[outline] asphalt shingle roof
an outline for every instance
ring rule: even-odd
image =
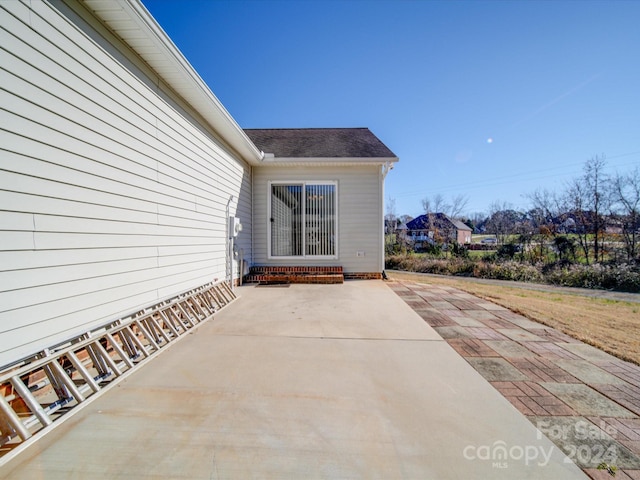
[[[418,216],[406,224],[407,229],[412,230],[429,230],[435,228],[441,228],[439,229],[450,227],[446,224],[451,224],[459,230],[467,230],[471,231],[470,227],[460,221],[451,219],[443,213],[431,213]]]
[[[460,220],[450,219],[451,221],[455,226],[458,230],[465,230],[472,231],[472,228],[467,225],[461,221]]]
[[[276,157],[285,158],[396,158],[395,154],[387,147],[367,128],[302,128],[298,129],[245,129],[246,134],[259,149],[266,153],[273,153]]]

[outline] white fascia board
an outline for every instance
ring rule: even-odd
[[[317,158],[311,157],[274,157],[266,154],[260,165],[265,166],[269,165],[278,166],[297,165],[320,166],[327,165],[346,166],[375,165],[383,165],[395,163],[399,161],[399,157],[356,157],[352,158],[344,157]]]
[[[99,8],[104,6],[104,0],[83,0],[83,3],[140,56],[162,79],[168,85],[189,103],[191,107],[201,115],[229,146],[235,150],[250,165],[259,165],[263,155],[233,118],[165,32],[139,0],[119,0],[110,3],[111,7],[117,6],[121,8]],[[130,22],[134,22],[138,28],[130,29]],[[141,45],[141,36],[146,48],[135,47]]]

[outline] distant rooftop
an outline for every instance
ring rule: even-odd
[[[266,153],[271,153],[280,158],[396,158],[395,154],[385,145],[367,128],[300,128],[298,129],[244,129],[247,135],[259,149]]]
[[[459,230],[466,230],[471,231],[472,229],[461,221],[452,219],[443,213],[427,213],[429,214],[424,214],[406,223],[406,229],[411,230],[429,230],[435,228],[446,228],[448,223],[452,224]]]

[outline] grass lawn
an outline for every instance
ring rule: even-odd
[[[493,250],[469,250],[468,252],[469,256],[472,260],[483,259],[486,257],[493,255],[496,252]]]
[[[640,365],[640,304],[606,299],[598,299],[557,292],[552,293],[530,290],[514,287],[488,285],[477,283],[461,281],[448,277],[436,277],[420,278],[416,275],[392,273],[391,278],[404,279],[429,284],[437,284],[450,286],[505,307],[532,320],[557,329],[571,336],[601,349],[624,360]]]

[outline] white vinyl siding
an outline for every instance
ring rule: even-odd
[[[379,272],[383,271],[382,258],[382,202],[381,171],[380,166],[370,165],[359,166],[307,167],[300,166],[284,167],[254,167],[253,172],[254,177],[253,248],[253,264],[258,265],[305,266],[340,265],[346,273],[371,272]],[[280,184],[284,183],[321,182],[329,179],[335,180],[338,195],[337,252],[336,257],[288,258],[269,257],[268,253],[269,241],[269,222],[270,182]]]
[[[225,276],[226,203],[233,194],[229,213],[238,216],[245,227],[237,240],[246,257],[251,255],[251,169],[231,154],[201,120],[126,48],[104,32],[97,33],[88,24],[46,2],[10,2],[0,2],[0,362],[1,366],[163,298]]]

